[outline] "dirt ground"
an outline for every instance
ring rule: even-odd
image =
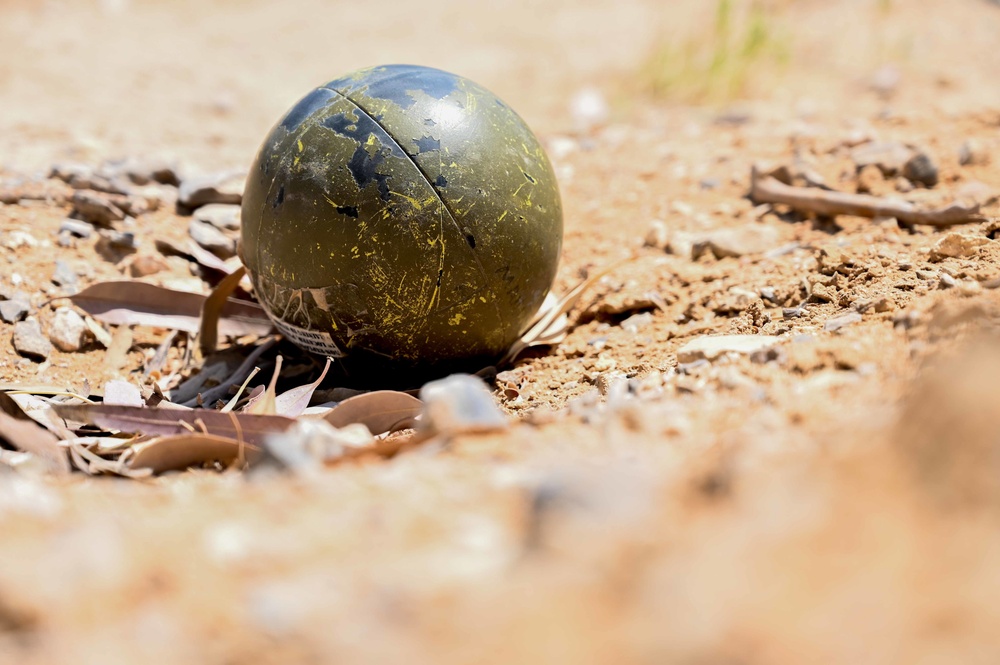
[[[498,375],[493,396],[511,419],[505,430],[419,446],[393,458],[339,463],[318,475],[191,471],[140,481],[75,474],[62,481],[0,469],[0,662],[29,663],[543,662],[548,663],[993,663],[1000,659],[1000,529],[1000,389],[1000,244],[995,240],[1000,214],[1000,6],[984,0],[611,1],[372,3],[160,0],[2,0],[0,6],[0,188],[61,192],[50,166],[127,158],[175,160],[185,177],[247,167],[271,124],[312,86],[367,64],[405,62],[439,67],[476,79],[518,110],[546,145],[560,182],[567,229],[556,291],[626,256],[635,257],[592,288],[573,313],[575,327],[559,347],[531,352]],[[0,203],[0,295],[25,291],[44,332],[53,324],[54,260],[68,262],[80,288],[101,280],[129,278],[136,257],[158,257],[155,238],[184,239],[189,219],[167,204],[128,223],[140,246],[135,253],[107,251],[98,236],[60,244],[57,233],[71,206],[56,195]],[[943,228],[850,216],[818,217],[748,200],[751,165],[766,162],[819,178],[833,190],[905,197],[931,207],[956,201],[981,203],[985,221]],[[0,323],[0,382],[56,385],[77,389],[136,374],[165,333],[139,327],[123,368],[109,370],[100,344],[34,361],[14,351],[12,324]],[[927,154],[939,171],[936,185],[856,167],[856,149],[890,142]],[[145,281],[208,291],[186,258],[172,257]],[[736,333],[768,340],[756,353],[697,352],[689,344]]]

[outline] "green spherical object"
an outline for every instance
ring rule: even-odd
[[[273,127],[250,170],[242,205],[241,254],[261,303],[283,334],[305,350],[340,358],[348,373],[367,374],[373,370],[425,375],[477,369],[498,359],[523,331],[540,306],[555,276],[562,239],[562,211],[556,179],[542,146],[521,118],[493,94],[468,79],[426,67],[394,65],[361,70],[312,90]]]

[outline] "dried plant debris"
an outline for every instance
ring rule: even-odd
[[[942,227],[964,224],[986,222],[987,218],[981,214],[979,206],[954,203],[942,208],[927,210],[905,200],[861,194],[830,191],[809,187],[801,187],[785,184],[771,174],[775,170],[754,166],[751,175],[751,199],[758,204],[766,203],[787,205],[801,213],[833,217],[839,215],[852,215],[871,218],[895,218],[901,223],[914,225],[919,224]]]
[[[141,282],[121,281],[97,283],[70,297],[73,303],[99,321],[115,325],[144,325],[196,333],[201,328],[201,316],[207,297],[198,294],[169,289]],[[222,309],[218,323],[218,334],[234,337],[246,335],[267,335],[272,329],[270,321],[260,306],[253,302],[229,299]]]

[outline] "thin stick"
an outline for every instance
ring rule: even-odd
[[[984,223],[988,219],[979,213],[979,205],[968,207],[955,203],[943,208],[932,210],[919,210],[909,202],[882,198],[874,196],[829,191],[785,185],[772,177],[762,174],[754,166],[751,178],[751,197],[755,203],[774,203],[787,205],[798,211],[830,216],[849,215],[872,218],[883,217],[893,217],[904,224],[919,224],[942,227],[971,223]]]

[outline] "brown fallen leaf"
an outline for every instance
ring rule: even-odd
[[[228,437],[197,433],[187,433],[178,435],[158,437],[132,447],[121,459],[131,469],[149,469],[154,473],[176,470],[182,470],[194,466],[200,466],[214,462],[229,466],[241,459],[251,464],[259,460],[262,456],[261,448]]]
[[[381,390],[362,394],[344,400],[322,418],[335,427],[340,428],[356,423],[364,424],[372,434],[377,435],[386,432],[414,418],[422,412],[423,403],[417,398],[405,393],[387,390]]]
[[[201,313],[201,318],[198,339],[199,350],[203,356],[207,356],[217,349],[219,326],[223,311],[230,299],[231,295],[239,285],[241,279],[246,273],[245,267],[240,267],[220,281],[203,303]]]
[[[238,413],[224,413],[206,409],[179,410],[143,407],[108,406],[96,405],[54,405],[53,409],[57,415],[71,421],[89,423],[108,430],[117,430],[152,435],[166,436],[197,432],[238,439],[254,445],[261,445],[265,436],[270,433],[286,431],[295,421],[281,416]]]
[[[0,439],[17,450],[31,454],[45,461],[48,469],[57,474],[67,474],[71,469],[65,452],[58,444],[59,439],[52,433],[40,426],[26,415],[11,397],[0,392]]]
[[[202,308],[207,297],[198,294],[172,290],[141,282],[112,281],[95,284],[68,298],[75,304],[98,320],[115,325],[145,325],[197,333],[200,327]],[[218,328],[219,335],[236,337],[249,334],[264,335],[272,331],[272,325],[264,311],[258,304],[247,301],[229,299],[222,310]]]

